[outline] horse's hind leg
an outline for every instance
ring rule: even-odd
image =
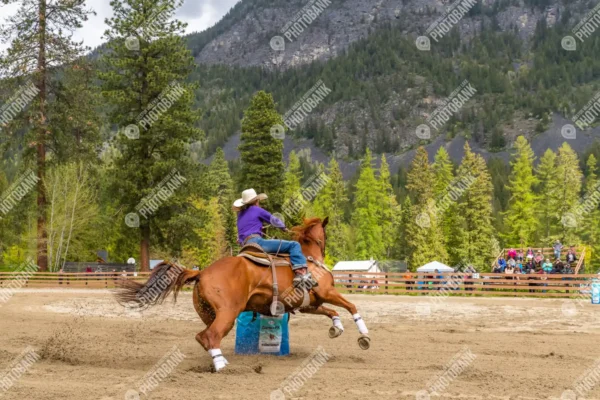
[[[231,327],[219,336],[217,331],[221,325],[228,326],[221,321],[227,316],[217,314],[210,304],[200,297],[198,285],[194,289],[194,306],[202,321],[206,324],[206,328],[196,335],[196,339],[201,346],[211,355],[216,372],[224,368],[228,363],[220,351],[220,342],[224,336],[228,333]],[[218,325],[215,325],[218,315],[220,319]],[[233,321],[237,316],[235,314]],[[234,326],[232,321],[231,326]]]
[[[309,307],[299,310],[303,313],[319,315],[325,315],[332,319],[333,325],[329,330],[329,337],[334,338],[338,337],[343,333],[344,329],[339,316],[338,312],[332,309],[322,306],[317,307]]]
[[[360,334],[361,334],[358,340],[358,343],[362,350],[367,350],[370,346],[370,338],[368,335],[368,330],[364,321],[359,314],[355,305],[347,300],[336,290],[332,287],[323,295],[320,294],[322,301],[346,309],[351,315],[356,324]]]
[[[226,336],[233,327],[236,319],[239,313],[229,310],[220,310],[216,312],[216,316],[213,322],[203,331],[196,336],[197,341],[204,347],[212,358],[214,367],[217,372],[225,367],[228,363],[220,350],[221,342],[224,336]]]

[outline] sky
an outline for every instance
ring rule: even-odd
[[[185,0],[184,5],[177,11],[177,18],[188,23],[187,33],[202,31],[208,28],[218,22],[239,0]],[[79,41],[83,40],[84,45],[93,48],[103,43],[102,37],[106,27],[103,21],[113,15],[110,5],[110,0],[86,0],[86,5],[98,14],[95,16],[90,16],[84,27],[74,33],[74,39]],[[0,23],[4,21],[4,16],[10,15],[18,9],[18,5],[13,4],[9,5],[0,5]],[[7,43],[0,43],[0,51],[7,47]]]

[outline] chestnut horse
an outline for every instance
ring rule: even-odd
[[[221,353],[221,341],[233,327],[237,316],[244,311],[253,311],[267,316],[271,315],[271,304],[273,299],[272,272],[271,267],[260,266],[244,257],[231,256],[220,259],[202,271],[190,270],[169,262],[164,262],[155,267],[148,281],[144,284],[133,281],[125,281],[121,283],[121,288],[116,294],[118,301],[138,307],[146,307],[161,303],[172,291],[176,300],[177,294],[186,283],[195,282],[193,293],[193,301],[195,309],[207,327],[196,335],[196,339],[211,356],[216,371],[223,369],[228,362]],[[369,349],[370,343],[367,327],[357,311],[356,306],[348,301],[335,289],[333,276],[324,265],[326,235],[325,228],[329,218],[305,220],[303,226],[292,228],[293,238],[300,243],[304,254],[309,261],[308,267],[319,284],[309,290],[309,299],[302,290],[294,289],[292,285],[294,274],[289,266],[280,266],[276,268],[282,303],[278,303],[279,313],[297,310],[303,313],[325,315],[332,319],[332,326],[329,330],[329,337],[334,338],[340,336],[344,329],[338,314],[335,310],[322,306],[326,303],[346,309],[352,316],[359,330],[358,344],[363,349]]]

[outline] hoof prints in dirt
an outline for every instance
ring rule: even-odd
[[[261,364],[249,366],[239,365],[233,365],[229,364],[226,368],[218,372],[218,374],[223,375],[236,375],[259,374],[263,374],[263,367]],[[208,365],[204,366],[198,366],[187,369],[186,371],[198,374],[209,374],[216,373],[212,365]]]

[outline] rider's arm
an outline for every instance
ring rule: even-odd
[[[277,228],[278,228],[286,230],[286,227],[283,221],[269,213],[269,212],[261,208],[260,211],[259,217],[262,221],[272,225]]]

